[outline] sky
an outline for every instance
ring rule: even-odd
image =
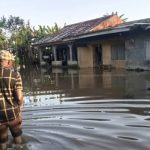
[[[123,18],[128,18],[127,21],[137,20],[139,19],[150,18],[150,0],[0,0],[0,17],[4,16],[8,18],[10,15],[17,16],[18,16],[23,19],[27,22],[29,20],[32,26],[38,27],[38,25],[46,25],[53,26],[55,22],[56,24],[57,22],[58,26],[62,27],[66,24],[67,25],[92,19],[98,18],[104,16],[102,15],[110,14],[113,12],[118,12],[118,16],[124,14]]]

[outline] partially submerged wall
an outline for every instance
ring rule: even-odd
[[[94,67],[93,60],[93,47],[91,46],[87,46],[85,47],[78,47],[78,64],[80,68],[89,68]]]
[[[131,38],[127,40],[126,40],[125,44],[126,54],[127,65],[126,66],[127,69],[136,69],[140,68],[143,69],[141,68],[145,69],[147,68],[146,61],[146,54],[144,41],[145,41],[142,37],[139,37],[135,38]]]

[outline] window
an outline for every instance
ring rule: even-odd
[[[125,45],[123,44],[114,44],[116,45],[112,45],[111,48],[111,56],[112,60],[124,60],[125,58]]]

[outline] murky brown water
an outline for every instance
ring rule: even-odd
[[[20,149],[29,150],[150,150],[150,72],[118,71],[115,70],[111,71],[103,71],[86,69],[82,70],[68,70],[54,69],[50,71],[33,69],[31,70],[25,70],[22,72],[24,84],[24,95],[23,122],[23,129],[24,133],[23,136],[24,144],[20,145]]]

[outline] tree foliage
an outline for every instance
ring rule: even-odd
[[[5,34],[4,34],[2,29],[0,29],[0,49],[3,49],[5,47],[6,43],[6,38]]]
[[[60,30],[60,26],[59,28],[58,26],[55,22],[54,26],[50,27],[51,26],[43,26],[39,25],[37,31],[34,27],[33,29],[33,33],[35,37],[36,40],[40,40],[38,39],[42,38],[47,35],[50,35]]]
[[[6,43],[6,35],[4,31],[5,27],[5,19],[3,16],[0,21],[0,49],[3,49],[5,47]]]
[[[5,48],[10,48],[17,49],[19,52],[20,48],[27,49],[28,49],[29,45],[33,42],[34,42],[47,35],[49,35],[53,33],[58,31],[61,28],[59,27],[58,27],[57,23],[53,24],[55,25],[51,27],[49,26],[43,26],[39,25],[37,29],[36,28],[31,26],[29,20],[27,23],[22,19],[20,17],[16,17],[11,15],[9,18],[7,18],[4,16],[3,15],[0,19],[0,49]]]
[[[11,16],[7,19],[9,20],[6,20],[6,24],[5,25],[8,30],[9,28],[9,31],[13,31],[11,32],[15,31],[23,25],[24,25],[24,20],[19,17]]]

